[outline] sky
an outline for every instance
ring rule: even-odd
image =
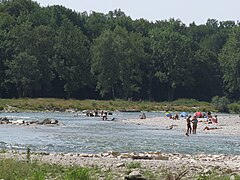
[[[195,22],[197,24],[205,24],[209,18],[214,19],[221,21],[231,20],[236,21],[240,20],[240,13],[239,9],[240,5],[240,0],[36,0],[41,6],[56,5],[62,5],[70,9],[74,10],[78,12],[84,12],[91,13],[91,11],[100,12],[105,14],[116,9],[121,9],[126,15],[131,17],[133,20],[142,18],[151,21],[155,22],[157,20],[167,20],[171,18],[177,19],[181,20],[184,24],[189,25],[189,23]]]

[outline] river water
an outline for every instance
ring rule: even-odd
[[[87,153],[96,153],[109,151],[128,152],[137,152],[156,151],[170,153],[180,153],[195,154],[199,153],[220,154],[225,154],[240,155],[240,136],[231,136],[211,134],[206,134],[200,133],[194,136],[188,137],[178,130],[174,129],[170,130],[165,128],[161,128],[120,123],[119,120],[139,117],[140,113],[132,113],[114,112],[113,117],[117,119],[114,121],[102,121],[100,117],[87,117],[83,114],[76,116],[71,113],[1,113],[0,116],[15,119],[22,119],[27,121],[36,120],[42,120],[46,118],[53,118],[59,120],[60,124],[59,126],[38,125],[39,126],[7,125],[0,125],[0,149],[22,150],[24,151],[29,147],[31,151],[44,152],[64,152]],[[149,117],[163,116],[163,113],[156,113],[152,112],[147,115]]]

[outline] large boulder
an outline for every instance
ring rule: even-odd
[[[47,118],[42,121],[37,124],[44,124],[42,125],[49,124],[58,124],[58,120],[53,119],[49,118]]]

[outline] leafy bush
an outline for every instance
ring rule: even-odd
[[[228,107],[230,111],[231,112],[236,113],[240,113],[240,103],[232,103],[228,105]]]
[[[228,97],[227,99],[224,95],[223,97],[216,96],[212,98],[212,103],[215,107],[217,111],[222,112],[229,112],[229,110],[228,106],[230,103],[228,99]]]

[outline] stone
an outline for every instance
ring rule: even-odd
[[[125,163],[119,163],[115,165],[118,169],[120,167],[125,167]]]
[[[134,171],[133,171],[127,176],[125,176],[125,179],[128,180],[146,180],[148,179],[144,178],[140,172],[141,171],[136,170]]]
[[[58,124],[58,120],[53,119],[49,118],[44,119],[42,122],[40,122],[36,123],[39,124],[45,124],[43,125],[48,124]]]
[[[12,122],[14,123],[12,124],[16,124],[20,125],[25,123],[25,121],[23,120],[17,120]]]
[[[210,174],[211,173],[211,169],[209,168],[207,168],[203,170],[203,173],[206,174]]]
[[[120,154],[120,152],[114,151],[109,151],[109,153],[108,151],[109,155],[111,155],[115,157],[119,156]]]

